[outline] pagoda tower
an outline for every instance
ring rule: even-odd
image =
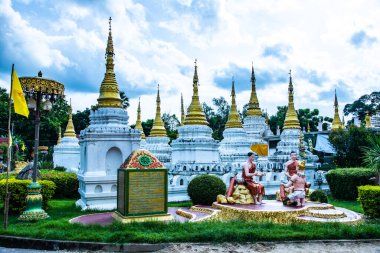
[[[137,117],[135,125],[135,129],[139,130],[141,134],[140,135],[141,140],[140,143],[140,148],[144,148],[146,144],[146,138],[145,134],[143,130],[141,119],[141,114],[140,97],[139,100],[137,111]]]
[[[54,166],[60,166],[65,167],[67,172],[73,172],[77,173],[79,168],[80,160],[80,150],[79,141],[76,136],[74,127],[72,119],[72,109],[70,105],[69,110],[68,121],[66,129],[64,135],[64,137],[59,139],[59,143],[54,147],[54,151],[53,156]],[[61,132],[59,129],[59,137],[61,136]]]
[[[132,129],[128,126],[128,113],[122,107],[118,84],[116,80],[114,69],[114,51],[110,17],[109,22],[109,31],[106,50],[106,70],[104,78],[101,84],[97,107],[96,111],[91,111],[90,118],[90,125],[80,133],[80,169],[78,173],[80,199],[75,203],[83,209],[111,210],[116,208],[117,184],[117,171],[120,166],[133,150],[139,147],[140,143],[140,131]]]
[[[165,126],[164,128],[164,123],[161,117],[161,113],[160,102],[161,104],[159,89],[159,84],[158,86],[156,102],[156,113],[154,122],[150,134],[146,139],[146,144],[144,148],[148,150],[155,156],[163,163],[170,163],[171,159],[171,148],[169,144],[168,144],[170,140],[167,136]]]
[[[220,153],[220,157],[222,162],[228,162],[239,167],[247,160],[247,154],[250,150],[251,141],[250,143],[247,133],[244,130],[241,121],[240,116],[237,110],[236,101],[236,97],[234,84],[234,80],[232,81],[231,100],[231,105],[230,110],[223,134],[224,139],[220,143],[219,151]]]
[[[368,111],[365,117],[366,128],[371,128],[372,127],[371,124],[371,115],[370,117],[369,113]]]
[[[331,130],[339,129],[342,128],[342,123],[340,119],[339,113],[338,102],[336,91],[335,89],[335,93],[334,108],[335,112],[334,113],[334,118],[332,124]]]
[[[248,105],[247,115],[244,120],[244,130],[246,131],[250,141],[251,141],[251,145],[260,144],[268,144],[263,139],[263,135],[266,128],[265,118],[263,117],[262,112],[260,108],[259,103],[256,92],[256,81],[253,64],[252,62],[251,83],[251,94],[250,99]]]
[[[193,94],[191,103],[184,121],[184,126],[180,126],[178,129],[180,137],[172,141],[172,164],[183,173],[190,175],[195,174],[199,171],[203,171],[207,172],[211,171],[213,166],[219,161],[218,142],[212,138],[212,130],[209,126],[199,100],[198,89],[198,78],[196,60],[195,63],[195,67],[193,79]]]
[[[379,107],[376,111],[375,115],[372,116],[370,120],[370,123],[373,128],[380,128],[380,109]]]
[[[272,160],[280,162],[284,162],[288,160],[290,154],[292,150],[298,154],[299,154],[300,146],[300,133],[301,129],[300,125],[294,105],[294,94],[292,81],[291,70],[290,72],[288,94],[288,106],[285,119],[283,130],[280,137],[281,141],[277,144],[277,151],[271,159]]]
[[[181,92],[181,120],[180,125],[183,126],[184,126],[185,118],[185,111],[184,109],[183,96]]]

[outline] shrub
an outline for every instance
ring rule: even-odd
[[[376,172],[371,169],[363,168],[347,168],[345,169],[339,169],[331,170],[326,174],[326,178],[330,188],[332,196],[337,199],[349,200],[353,200],[357,199],[358,195],[357,187],[363,185],[371,185],[370,178],[375,176]]]
[[[64,166],[56,166],[54,169],[54,170],[64,172],[67,170]]]
[[[198,204],[205,205],[211,205],[215,200],[216,202],[217,195],[226,193],[226,186],[223,181],[219,178],[215,176],[209,175],[201,175],[196,177],[189,183],[187,191],[188,191],[188,194],[194,205]]]
[[[56,186],[56,190],[54,196],[54,198],[62,199],[63,198],[79,198],[78,187],[79,189],[79,182],[75,173],[69,172],[65,172],[53,170],[41,170],[41,175],[43,180],[49,180],[54,182]]]
[[[54,163],[50,161],[40,161],[38,164],[39,169],[42,170],[52,170],[54,167]]]
[[[310,194],[310,201],[315,201],[323,203],[328,203],[328,201],[327,196],[325,192],[319,189],[318,189],[314,191]]]
[[[380,186],[359,186],[358,189],[358,195],[359,195],[358,199],[360,202],[362,207],[365,214],[373,218],[380,218]]]
[[[9,179],[8,182],[8,191],[10,192],[9,209],[10,213],[16,215],[20,214],[26,210],[26,205],[27,187],[31,182],[31,180],[27,180]],[[41,192],[43,201],[42,205],[44,210],[47,210],[48,206],[48,202],[52,197],[56,188],[54,182],[46,180],[39,180],[38,183],[42,186]],[[0,181],[0,195],[5,197],[5,188],[6,180],[4,179]]]

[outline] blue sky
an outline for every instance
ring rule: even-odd
[[[136,121],[137,98],[141,97],[143,119],[154,118],[156,85],[160,83],[162,112],[180,114],[180,93],[184,94],[185,106],[191,101],[194,58],[198,58],[198,71],[200,82],[200,101],[210,103],[212,98],[223,96],[229,101],[232,76],[235,80],[238,109],[249,101],[251,67],[252,61],[255,68],[258,98],[262,109],[267,109],[270,115],[275,113],[277,106],[287,104],[288,71],[292,68],[296,108],[318,108],[323,116],[333,116],[334,89],[337,90],[341,114],[344,105],[374,91],[379,91],[380,75],[380,64],[376,56],[380,55],[379,39],[380,35],[380,1],[374,1],[325,1],[297,1],[293,0],[279,1],[274,0],[264,1],[241,0],[233,1],[180,0],[176,1],[122,1],[118,0],[94,1],[0,0],[0,86],[9,88],[11,66],[14,62],[19,76],[35,76],[40,69],[46,77],[64,83],[67,100],[72,99],[74,110],[82,110],[96,103],[99,88],[105,72],[104,56],[108,31],[108,17],[112,17],[112,28],[115,51],[115,70],[120,89],[130,97],[131,106],[128,110],[131,125]]]

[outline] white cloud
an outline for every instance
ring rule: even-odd
[[[362,30],[372,38],[380,39],[380,29],[379,2],[372,0],[365,3],[358,1],[315,1],[301,2],[293,0],[281,1],[227,1],[208,2],[208,6],[202,6],[203,2],[184,0],[154,4],[148,2],[136,3],[132,1],[111,1],[88,4],[70,1],[60,2],[53,5],[57,15],[40,14],[46,16],[46,28],[41,30],[38,22],[31,18],[26,18],[34,6],[29,4],[27,8],[20,8],[21,3],[3,0],[0,10],[0,17],[6,21],[5,40],[4,47],[16,60],[70,74],[70,68],[89,71],[101,78],[96,82],[86,80],[96,91],[100,85],[104,71],[104,55],[108,30],[108,17],[113,16],[112,27],[115,50],[115,69],[119,86],[130,98],[131,106],[129,110],[131,124],[135,122],[138,96],[142,98],[142,119],[154,118],[156,83],[161,85],[162,112],[180,113],[180,93],[183,92],[186,106],[191,102],[193,61],[198,58],[198,71],[200,82],[200,100],[211,105],[212,98],[223,96],[229,101],[230,88],[219,88],[214,80],[216,75],[220,76],[232,65],[248,69],[253,59],[257,75],[262,71],[287,76],[290,67],[293,71],[296,108],[318,108],[321,114],[332,117],[333,90],[337,88],[346,91],[347,98],[339,99],[341,112],[345,104],[378,89],[380,75],[378,71],[380,64],[374,56],[380,55],[380,47],[374,42],[373,46],[356,48],[349,42],[352,35]],[[271,114],[276,113],[276,107],[287,103],[287,82],[281,83],[274,81],[257,90],[260,106]],[[67,96],[76,98],[89,97],[74,105],[74,110],[81,110],[96,103],[97,93],[71,92],[76,87],[68,87]],[[262,56],[265,48],[280,45],[290,50],[285,50],[286,59]],[[241,85],[247,89],[238,91],[237,100],[239,109],[250,100],[250,82]],[[316,84],[296,71],[303,69],[308,73],[314,72],[327,78]],[[6,84],[8,80],[2,72],[0,76],[0,85]]]

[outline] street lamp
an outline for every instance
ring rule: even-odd
[[[35,110],[35,136],[33,165],[32,183],[27,186],[28,192],[26,200],[27,205],[26,210],[20,215],[19,220],[24,221],[34,221],[44,219],[49,217],[47,213],[42,208],[41,186],[37,181],[38,157],[39,138],[40,120],[40,113],[41,101],[43,101],[42,106],[43,110],[47,111],[52,109],[52,103],[59,98],[64,96],[64,85],[56,81],[48,79],[42,78],[42,73],[40,70],[37,77],[20,77],[19,79],[24,92],[28,101],[28,106],[31,110]]]

